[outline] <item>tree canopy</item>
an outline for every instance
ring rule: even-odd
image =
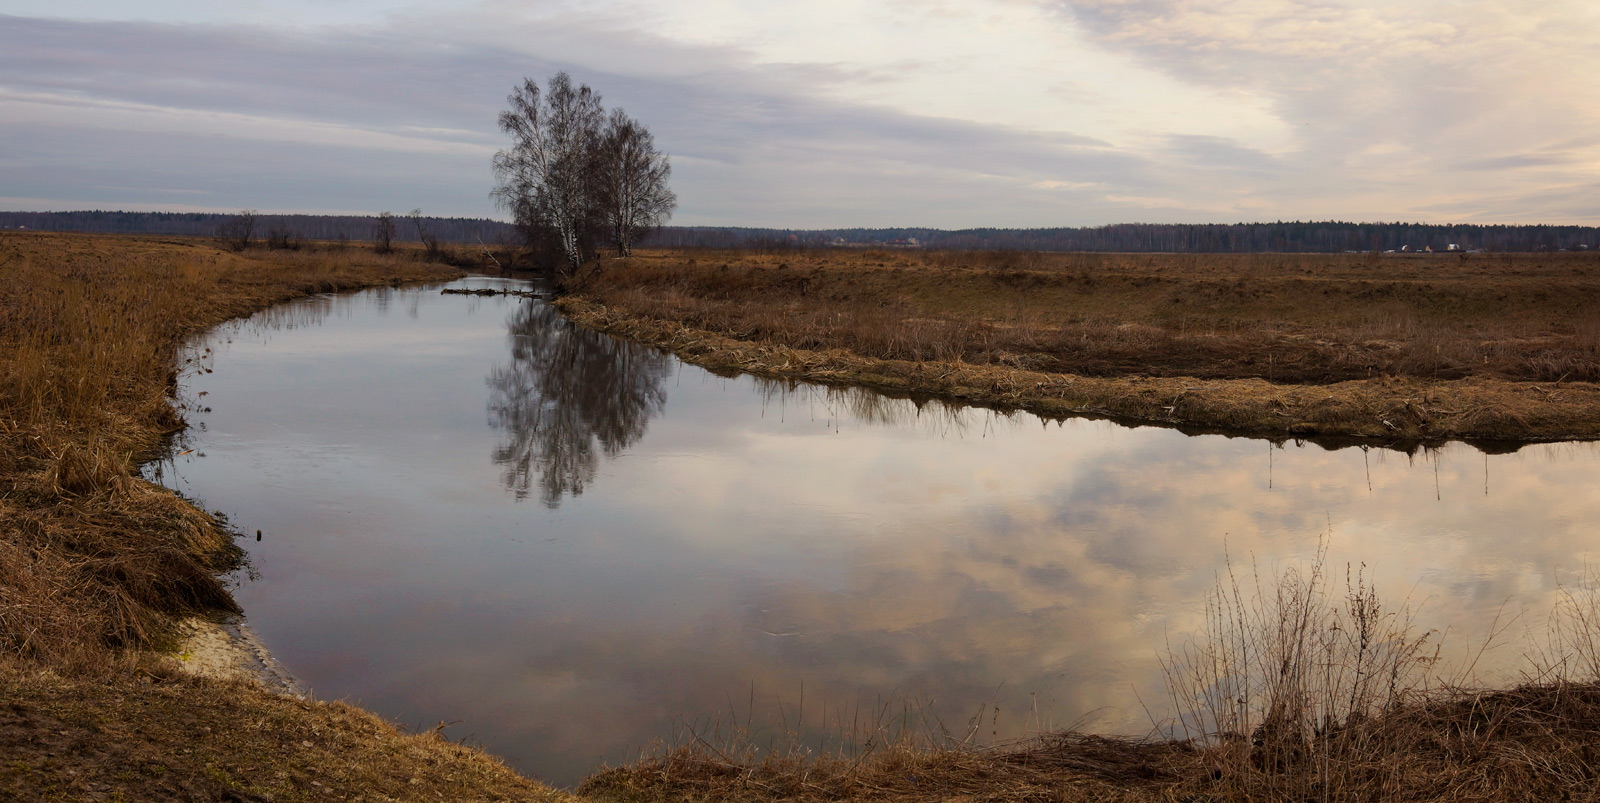
[[[511,146],[496,153],[493,163],[498,183],[492,195],[510,212],[529,243],[569,275],[595,256],[600,242],[614,246],[620,256],[627,256],[640,236],[662,225],[677,203],[666,183],[671,171],[668,157],[655,149],[653,136],[644,126],[618,109],[607,116],[599,95],[586,85],[574,85],[568,73],[562,72],[549,79],[545,90],[528,78],[508,96],[508,108],[499,115],[499,126],[512,140]]]

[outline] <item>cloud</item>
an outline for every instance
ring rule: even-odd
[[[1351,207],[1340,179],[1397,178],[1400,184],[1388,186],[1386,208],[1414,214],[1453,205],[1484,208],[1491,217],[1515,214],[1515,208],[1496,208],[1489,198],[1571,178],[1552,179],[1542,168],[1565,164],[1581,175],[1596,177],[1600,153],[1586,136],[1600,121],[1600,88],[1587,78],[1600,66],[1600,57],[1589,44],[1600,34],[1600,17],[1592,6],[1566,2],[1456,2],[1384,3],[1365,0],[1071,0],[1054,6],[1108,47],[1126,48],[1160,70],[1212,89],[1261,93],[1296,134],[1293,146],[1279,155],[1292,181],[1310,192],[1281,191],[1286,197],[1307,196],[1300,206]],[[1553,221],[1583,217],[1581,208],[1549,209]],[[1502,173],[1500,185],[1483,186],[1483,175],[1462,176],[1461,171]]]
[[[1477,220],[1522,220],[1527,206],[1504,199],[1543,197],[1549,222],[1584,218],[1591,204],[1558,202],[1567,188],[1600,181],[1594,86],[1596,11],[1569,3],[1486,2],[1401,4],[1348,0],[976,0],[872,6],[835,2],[775,6],[728,0],[714,18],[694,3],[484,3],[451,9],[427,0],[401,14],[362,7],[300,14],[295,28],[219,8],[191,23],[0,17],[0,131],[28,148],[27,164],[0,160],[0,180],[11,198],[58,198],[66,205],[140,204],[175,188],[214,208],[375,211],[396,202],[448,215],[489,213],[487,155],[504,143],[493,121],[513,83],[565,69],[649,125],[674,160],[680,224],[792,226],[894,225],[1025,226],[1298,218],[1398,219],[1465,210]],[[115,181],[87,165],[110,159]],[[149,11],[180,20],[179,5]]]
[[[421,47],[409,23],[391,28],[302,33],[231,26],[9,19],[0,28],[0,105],[7,111],[1,127],[28,150],[28,163],[4,168],[14,196],[56,197],[76,204],[137,203],[138,188],[162,186],[184,171],[218,208],[373,210],[393,205],[410,174],[412,203],[446,215],[487,213],[488,155],[504,142],[493,125],[505,93],[524,75],[547,75],[565,67],[653,126],[662,145],[677,158],[678,222],[783,225],[849,225],[874,220],[957,225],[978,210],[989,223],[1004,224],[1040,175],[1132,186],[1141,182],[1141,159],[1092,138],[1067,133],[1026,131],[820,99],[815,92],[854,77],[828,65],[771,65],[730,74],[726,67],[740,57],[734,48],[688,48],[579,21],[541,30],[543,38],[630,56],[610,65],[614,73],[528,57],[496,46],[443,40]],[[321,177],[346,179],[319,192],[306,192]],[[128,191],[106,192],[105,169]],[[662,64],[653,76],[639,62]],[[237,176],[230,190],[218,178]]]
[[[1575,155],[1531,154],[1472,159],[1458,163],[1456,167],[1462,170],[1481,170],[1486,171],[1519,170],[1532,167],[1544,167],[1575,164],[1580,159]]]

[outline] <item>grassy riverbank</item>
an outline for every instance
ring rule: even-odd
[[[1335,739],[1310,738],[1271,750],[1256,749],[1247,735],[1214,745],[1119,740],[1072,734],[1048,736],[1004,750],[976,751],[919,747],[883,749],[864,762],[843,758],[745,756],[703,747],[687,749],[592,777],[579,793],[610,801],[726,801],[733,803],[852,801],[1139,801],[1148,803],[1182,801],[1502,801],[1594,800],[1600,791],[1596,778],[1595,734],[1600,727],[1600,687],[1586,685],[1458,695],[1455,699],[1424,703],[1338,733]],[[1292,759],[1272,767],[1275,755]]]
[[[164,436],[184,426],[171,394],[183,372],[205,368],[176,364],[179,345],[190,335],[273,304],[309,294],[456,277],[457,270],[360,250],[223,253],[204,241],[104,236],[0,233],[0,727],[0,797],[22,800],[165,799],[239,800],[410,799],[555,799],[561,795],[513,774],[495,759],[427,735],[405,735],[370,714],[344,706],[280,698],[254,686],[184,677],[159,650],[174,643],[174,623],[180,616],[230,611],[235,605],[216,575],[236,564],[240,553],[212,515],[137,477],[138,465],[160,452]]]
[[[708,251],[658,252],[609,264],[562,304],[566,314],[587,325],[666,347],[706,367],[833,382],[849,382],[1058,414],[1084,413],[1251,434],[1345,436],[1394,440],[1482,439],[1521,440],[1600,438],[1600,255],[1585,253],[1474,255],[1238,255],[965,253],[837,250],[769,254]]]

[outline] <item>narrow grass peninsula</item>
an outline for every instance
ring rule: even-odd
[[[787,252],[657,250],[581,275],[561,309],[585,325],[666,347],[706,367],[825,382],[851,383],[1059,415],[1086,414],[1212,431],[1281,437],[1357,438],[1373,442],[1424,442],[1454,439],[1512,442],[1600,438],[1600,254],[1114,254],[819,249]]]

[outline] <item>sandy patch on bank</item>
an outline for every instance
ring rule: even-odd
[[[180,645],[175,656],[181,669],[195,675],[222,679],[254,681],[272,692],[305,699],[309,694],[290,673],[269,653],[241,617],[227,616],[216,618],[189,617],[179,623]]]

